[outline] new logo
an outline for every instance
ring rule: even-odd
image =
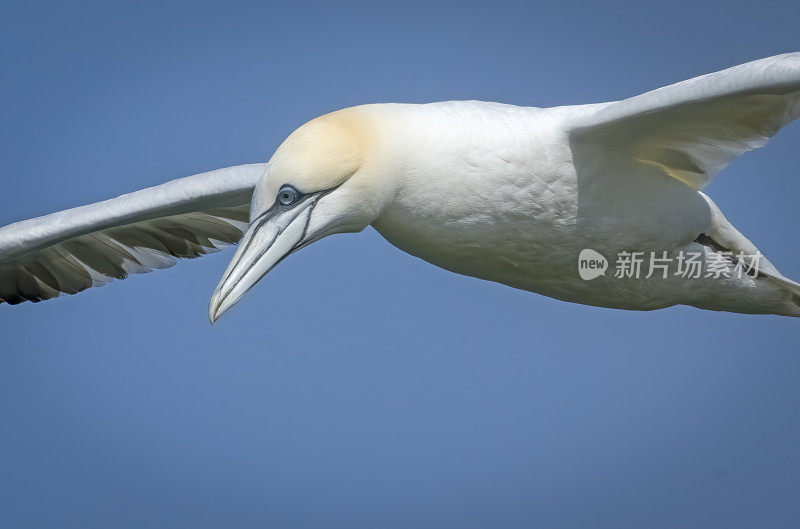
[[[598,252],[591,249],[583,249],[580,253],[578,259],[578,271],[582,280],[591,280],[604,274],[608,267],[608,261],[603,255]]]

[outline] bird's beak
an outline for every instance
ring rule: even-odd
[[[234,305],[263,277],[282,260],[300,247],[313,242],[307,231],[313,209],[317,201],[325,193],[315,193],[307,196],[290,209],[274,206],[251,222],[239,245],[237,251],[214,292],[209,305],[209,320],[212,324]]]

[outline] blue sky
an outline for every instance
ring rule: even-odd
[[[790,318],[742,316],[679,307],[651,313],[624,312],[569,304],[437,269],[390,246],[373,231],[325,239],[287,260],[213,328],[205,321],[208,299],[231,256],[229,251],[53,302],[0,308],[0,527],[39,528],[334,528],[530,528],[790,528],[800,522],[800,322]],[[91,202],[221,166],[264,160],[295,127],[323,112],[362,103],[480,99],[541,106],[614,100],[752,59],[800,49],[797,2],[513,2],[278,4],[225,2],[113,3],[18,2],[5,5],[0,23],[0,59],[2,67],[0,138],[4,195],[0,224]],[[708,192],[730,219],[789,277],[800,278],[800,242],[796,233],[800,126],[795,123],[760,151],[746,154],[715,179]]]

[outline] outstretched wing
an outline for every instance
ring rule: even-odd
[[[65,294],[72,294],[133,274],[171,266],[180,258],[194,258],[238,242],[248,223],[251,197],[256,183],[265,170],[267,164],[249,164],[226,168],[175,180],[105,201],[19,222],[0,228],[0,303],[16,304],[26,301],[38,302]]]
[[[593,106],[573,124],[571,139],[576,148],[589,144],[602,147],[596,154],[606,148],[609,154],[622,156],[660,167],[667,173],[696,189],[704,187],[719,170],[744,152],[762,146],[783,127],[800,116],[800,53],[790,53],[748,63],[665,87],[621,101]]]

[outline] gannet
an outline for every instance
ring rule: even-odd
[[[268,163],[241,165],[187,177],[101,202],[11,224],[0,230],[0,300],[10,304],[46,300],[173,264],[179,258],[193,258],[242,240],[210,301],[209,318],[212,324],[285,257],[331,234],[360,231],[370,225],[394,246],[445,269],[576,303],[633,310],[651,310],[682,304],[713,310],[800,316],[800,285],[784,277],[725,217],[711,199],[700,191],[718,171],[744,152],[764,145],[778,130],[800,116],[800,52],[750,62],[615,102],[547,108],[524,107],[480,101],[454,101],[424,104],[373,104],[334,111],[300,126],[280,145]],[[670,266],[636,275],[619,264],[647,255]],[[687,255],[708,270],[686,276]]]

